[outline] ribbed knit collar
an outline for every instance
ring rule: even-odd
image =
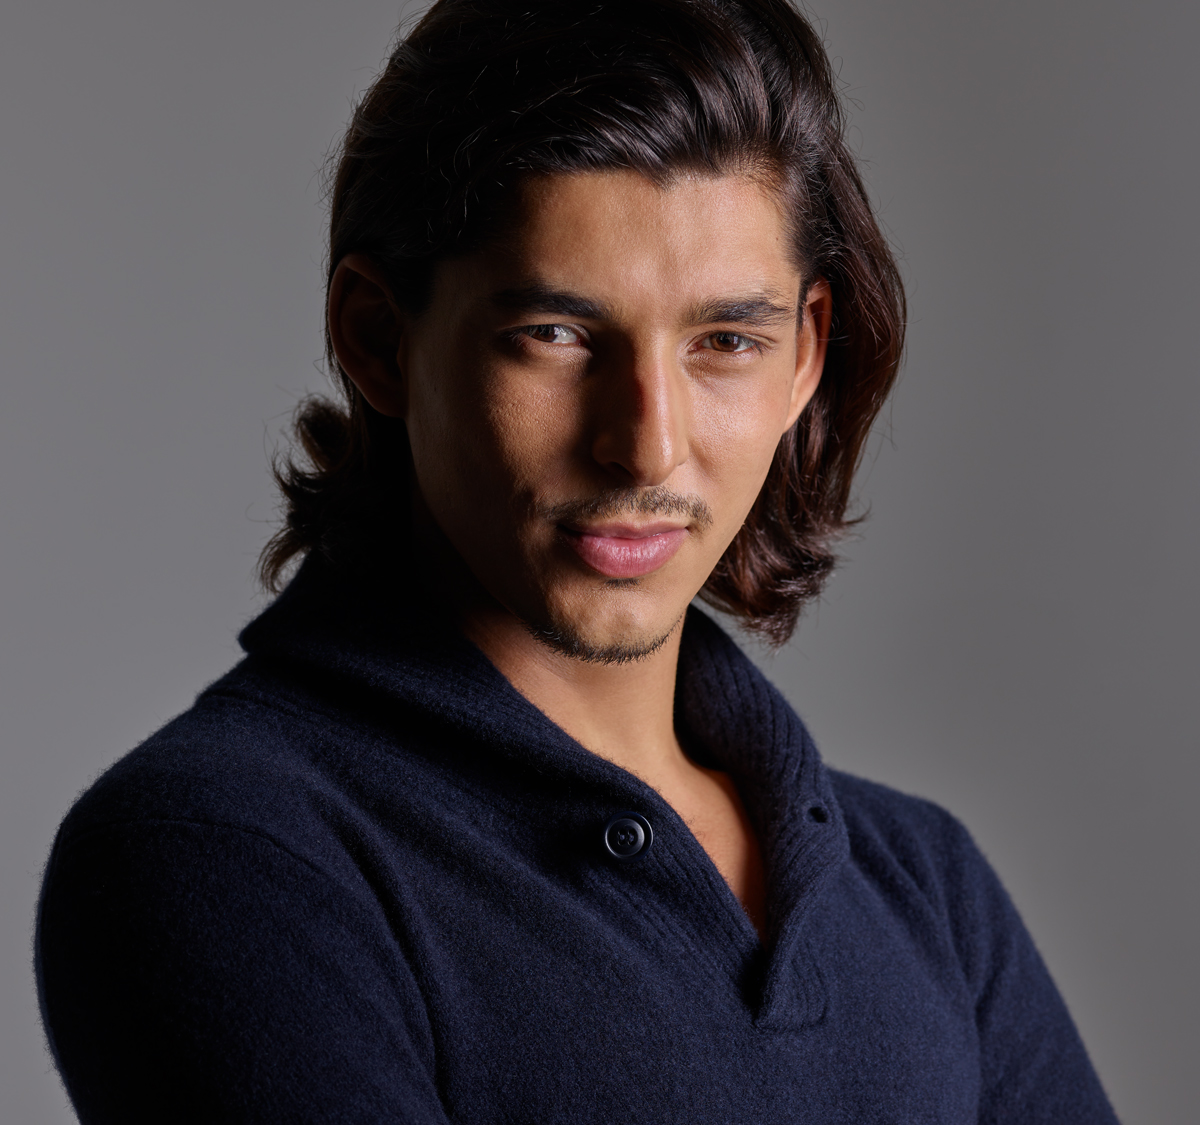
[[[280,597],[242,632],[240,642],[251,657],[286,663],[333,686],[389,701],[407,714],[422,713],[513,759],[517,765],[577,783],[592,783],[631,799],[645,790],[641,781],[586,750],[521,696],[481,652],[435,611],[408,580],[381,584],[379,580],[337,571],[314,557],[306,562]],[[805,923],[824,886],[848,856],[847,833],[827,772],[806,729],[791,707],[731,639],[710,618],[694,608],[688,612],[682,639],[675,700],[676,724],[688,749],[735,778],[758,834],[769,873],[770,960],[757,1007],[760,1024],[812,1022],[825,1006],[818,973],[796,972]]]

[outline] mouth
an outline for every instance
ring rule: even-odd
[[[563,538],[589,568],[609,578],[624,579],[640,577],[661,568],[675,555],[688,535],[688,527],[664,521],[649,524],[609,523],[582,526],[558,525]]]

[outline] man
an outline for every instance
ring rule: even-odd
[[[936,807],[824,769],[798,718],[717,627],[690,604],[697,595],[781,643],[828,571],[862,443],[900,363],[903,297],[845,145],[835,88],[818,38],[783,0],[607,0],[591,3],[442,0],[401,44],[354,116],[340,157],[332,202],[327,341],[347,404],[308,403],[297,422],[308,463],[281,470],[288,520],[264,556],[269,581],[304,558],[282,597],[242,634],[248,659],[98,782],[67,817],[50,860],[39,918],[39,981],[52,1046],[82,1121],[1091,1121],[1113,1118],[1064,1008],[1008,899],[961,827]]]

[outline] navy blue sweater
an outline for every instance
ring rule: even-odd
[[[734,776],[762,845],[769,886],[766,946],[686,825],[652,788],[580,746],[517,693],[481,653],[441,623],[310,561],[282,597],[242,634],[248,657],[179,717],[104,774],[65,819],[48,865],[37,931],[38,982],[52,1048],[82,1122],[739,1123],[1113,1122],[1114,1118],[1061,1000],[1007,896],[960,824],[935,806],[826,769],[797,715],[713,622],[693,610],[686,624],[678,677],[677,727],[690,754]],[[646,818],[653,840],[634,860],[617,860],[605,849],[604,827],[622,811]]]

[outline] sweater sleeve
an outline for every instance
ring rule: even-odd
[[[965,827],[940,806],[849,775],[833,772],[839,800],[847,819],[854,859],[925,946],[931,964],[941,964],[974,1021],[978,1048],[978,1125],[1116,1125],[1116,1119],[1068,1011],[1009,895]]]
[[[152,1122],[395,1122],[434,1125],[447,1121],[436,1090],[433,1042],[421,993],[374,900],[357,893],[265,836],[231,826],[160,820],[109,825],[57,844],[49,865],[39,913],[36,953],[40,1000],[53,1052],[82,1124]]]
[[[1014,905],[993,870],[961,824],[941,810],[943,861],[947,875],[945,908],[974,1006],[980,1046],[980,1125],[1117,1125],[1115,1116],[1066,1007]]]

